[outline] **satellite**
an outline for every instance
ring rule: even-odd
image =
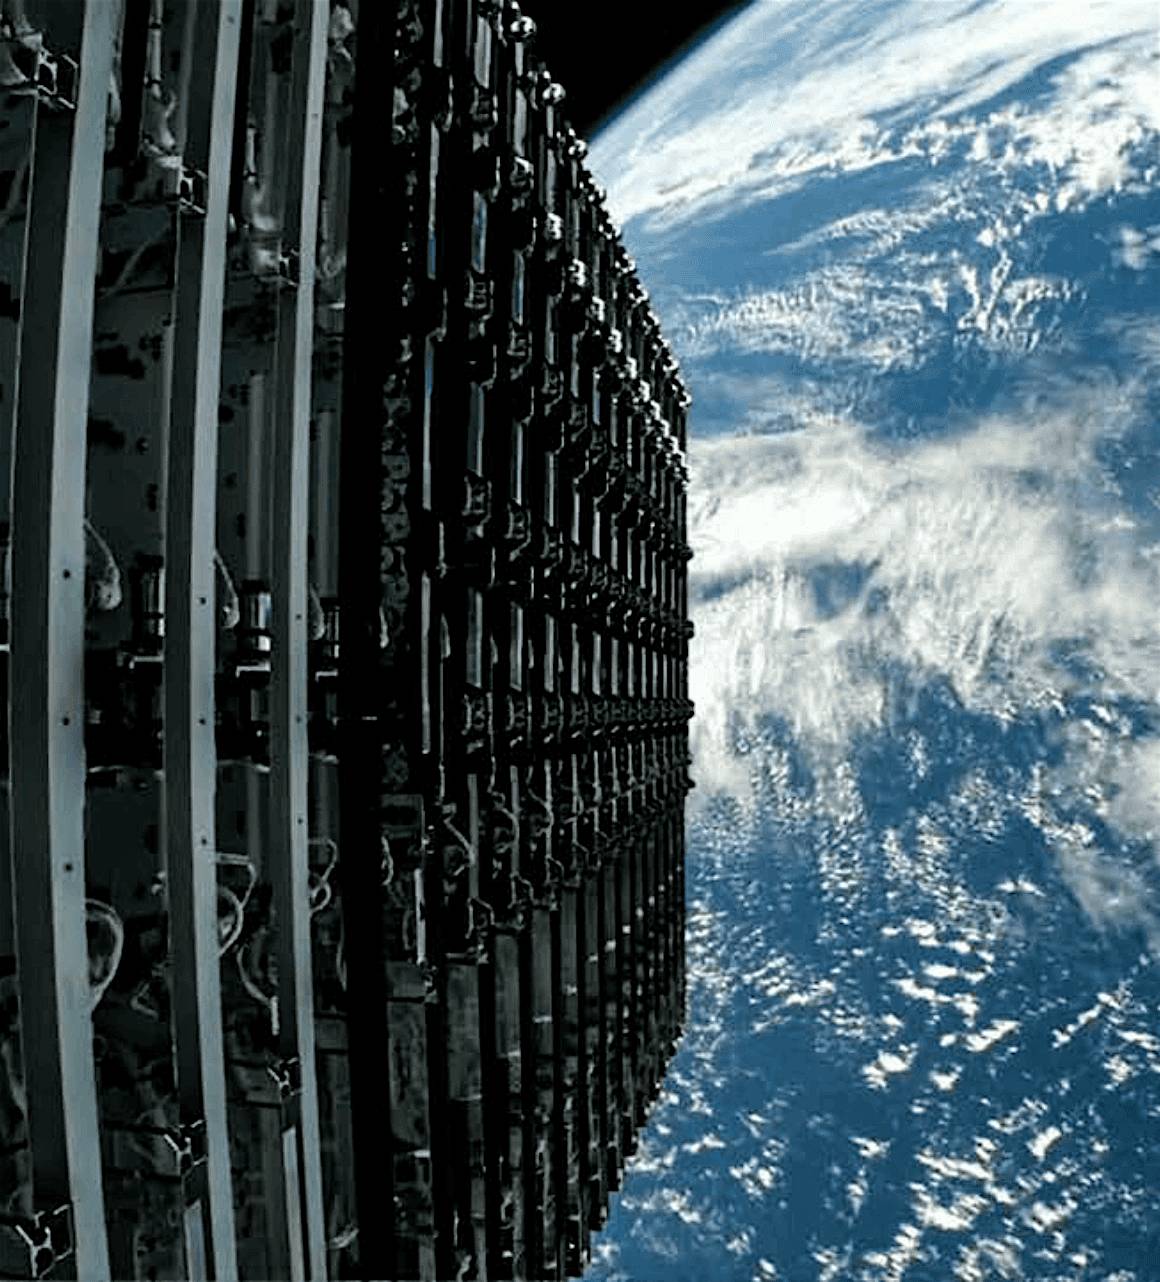
[[[0,1275],[29,1278],[557,1278],[581,1272],[684,1022],[684,809],[689,767],[685,508],[687,391],[563,112],[564,94],[534,54],[534,23],[498,0],[69,0],[1,0],[0,12],[0,448],[11,484],[0,487],[0,652],[7,705],[0,800]]]

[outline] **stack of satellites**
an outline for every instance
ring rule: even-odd
[[[0,1277],[104,1279],[558,1279],[582,1272],[685,1017],[683,806],[688,787],[686,436],[689,395],[562,110],[563,93],[534,56],[534,24],[507,0],[0,0],[0,660],[7,710],[0,750]]]

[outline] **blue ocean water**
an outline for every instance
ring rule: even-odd
[[[592,157],[694,394],[691,501],[695,795],[689,829],[690,1024],[598,1251],[592,1276],[601,1280],[704,1279],[1159,1282],[1160,1232],[1152,1191],[1160,1178],[1160,610],[1160,48],[1154,4],[1134,1],[1043,5],[1027,0],[759,0],[670,73],[595,140]]]

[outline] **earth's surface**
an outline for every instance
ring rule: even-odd
[[[1157,0],[760,0],[694,51],[596,138],[591,157],[694,392],[691,501],[695,768],[689,874],[690,1028],[597,1254],[596,1279],[971,1282],[994,1279],[1160,1282],[1160,29]]]

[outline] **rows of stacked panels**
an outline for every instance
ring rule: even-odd
[[[560,108],[563,94],[535,58],[533,23],[499,0],[0,0],[0,406],[3,671],[8,700],[0,838],[0,1276],[111,1278],[558,1278],[581,1271],[680,1031],[684,1007],[683,822],[687,761],[685,462],[687,392]]]

